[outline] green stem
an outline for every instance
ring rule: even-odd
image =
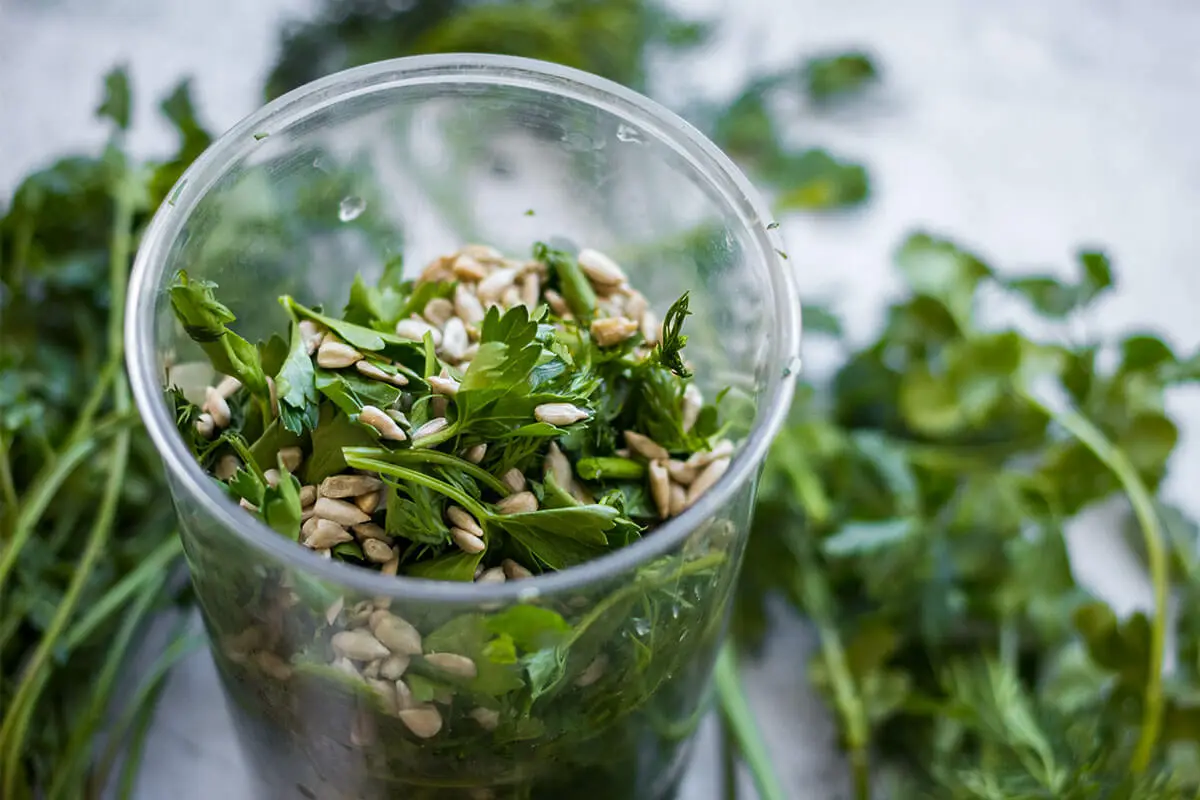
[[[780,782],[746,696],[738,671],[736,656],[730,643],[725,642],[718,656],[715,673],[715,683],[723,714],[727,736],[736,741],[739,750],[753,778],[760,800],[785,800],[787,796]]]
[[[9,447],[2,430],[0,430],[0,497],[7,512],[4,517],[10,517],[16,514],[19,501],[15,486],[9,454]],[[0,539],[4,538],[2,529],[0,531]]]
[[[346,459],[348,466],[359,469],[364,469],[407,480],[447,496],[472,514],[482,523],[495,516],[467,494],[441,480],[407,468],[374,459],[360,457],[347,454]]]
[[[845,652],[832,611],[832,592],[823,575],[814,563],[810,546],[795,528],[788,528],[786,544],[796,560],[799,570],[791,588],[797,603],[804,608],[817,629],[821,645],[821,657],[828,673],[834,696],[834,702],[841,719],[857,800],[870,800],[870,771],[869,754],[870,730],[865,709]]]
[[[118,413],[110,416],[96,426],[91,437],[71,444],[67,450],[53,458],[34,479],[26,494],[17,517],[12,536],[0,558],[0,593],[2,593],[7,579],[15,564],[19,555],[51,501],[55,498],[65,481],[82,461],[93,453],[102,442],[113,434],[127,431],[136,420],[134,414]]]
[[[123,710],[110,730],[108,744],[93,776],[93,786],[97,794],[101,794],[126,738],[125,733],[143,711],[149,709],[172,667],[183,658],[203,646],[205,642],[203,635],[186,635],[176,634],[170,644],[153,663],[134,696]],[[140,755],[140,745],[130,740],[128,757]]]
[[[405,450],[391,451],[374,447],[343,447],[344,457],[355,456],[361,458],[373,458],[390,462],[430,463],[454,467],[462,470],[490,488],[502,497],[512,494],[512,489],[497,478],[479,466],[454,455],[431,449]]]
[[[120,627],[112,640],[100,671],[90,682],[90,699],[85,708],[72,722],[70,737],[64,751],[57,760],[57,766],[52,783],[46,795],[47,800],[56,800],[61,797],[70,800],[81,795],[78,784],[87,763],[82,757],[109,702],[112,689],[135,636],[156,599],[160,598],[160,591],[168,576],[160,571],[155,576],[155,581],[147,585],[138,599],[123,617]]]
[[[51,656],[92,575],[96,563],[106,548],[110,536],[127,464],[131,435],[126,429],[120,433],[112,447],[112,461],[108,466],[108,478],[96,518],[67,590],[57,607],[55,615],[22,673],[22,678],[12,698],[9,710],[0,729],[0,750],[5,777],[3,796],[11,796],[12,789],[32,710],[37,701],[41,683],[39,678],[48,669]]]
[[[1137,744],[1131,762],[1131,769],[1136,774],[1142,774],[1149,765],[1161,729],[1164,705],[1162,674],[1165,648],[1169,583],[1169,560],[1152,497],[1136,470],[1123,451],[1108,440],[1104,433],[1083,415],[1073,410],[1055,411],[1024,388],[1018,388],[1018,393],[1028,402],[1061,426],[1082,444],[1117,477],[1131,504],[1143,535],[1154,595],[1154,608],[1142,721]]]
[[[594,457],[581,459],[576,465],[576,471],[580,478],[587,480],[640,480],[645,476],[646,468],[644,464],[631,459],[616,457]]]

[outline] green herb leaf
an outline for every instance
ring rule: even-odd
[[[685,292],[669,309],[663,321],[661,342],[655,347],[654,358],[673,373],[683,379],[690,378],[692,374],[688,369],[682,359],[681,352],[687,342],[688,337],[681,332],[685,318],[691,314],[689,307],[689,293]]]
[[[317,426],[319,415],[319,399],[312,360],[309,356],[297,323],[293,321],[291,335],[291,344],[288,354],[275,379],[282,423],[285,429],[297,435]]]
[[[255,347],[227,327],[227,323],[233,322],[236,318],[228,308],[215,299],[213,291],[217,286],[209,281],[191,281],[185,272],[180,271],[169,291],[172,307],[188,335],[201,346],[217,371],[237,378],[253,394],[265,398],[267,394],[266,376],[263,371],[258,351]]]

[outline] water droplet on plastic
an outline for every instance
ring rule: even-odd
[[[639,637],[646,637],[650,632],[652,627],[649,621],[644,618],[635,618],[631,620],[634,633]]]
[[[622,123],[618,127],[616,134],[617,139],[622,142],[642,144],[644,140],[642,133],[634,127]]]
[[[328,160],[323,156],[319,155],[312,161],[312,166],[319,171],[325,172],[329,172],[329,167]]]
[[[358,218],[367,209],[367,204],[365,200],[358,196],[349,196],[344,198],[340,201],[338,214],[339,218],[342,222],[350,222]]]

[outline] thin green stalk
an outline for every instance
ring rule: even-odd
[[[429,463],[455,467],[462,470],[504,497],[512,494],[512,489],[488,472],[477,465],[451,454],[429,449],[391,451],[375,447],[344,447],[343,454],[347,456],[352,455],[361,458],[373,458],[391,462]]]
[[[80,795],[77,783],[82,777],[86,765],[85,752],[106,708],[117,677],[129,654],[131,645],[145,618],[150,612],[154,603],[161,595],[161,590],[169,576],[159,571],[152,583],[147,584],[135,603],[126,611],[120,627],[111,641],[103,665],[90,683],[90,699],[85,709],[73,720],[69,741],[57,761],[58,765],[46,796],[47,800],[72,800]]]
[[[0,729],[0,762],[3,766],[5,793],[0,796],[11,796],[32,710],[36,704],[42,683],[39,679],[49,667],[48,663],[57,643],[77,605],[85,587],[90,580],[97,561],[107,546],[126,469],[131,435],[126,429],[119,434],[112,448],[112,461],[100,508],[68,589],[58,606],[54,617],[24,669],[22,678],[12,698],[9,710]]]
[[[737,751],[733,737],[727,727],[723,724],[721,748],[723,789],[724,800],[739,800],[739,791],[737,769]]]
[[[1161,730],[1164,704],[1162,675],[1167,625],[1167,609],[1169,586],[1169,562],[1163,535],[1150,493],[1123,451],[1108,440],[1104,433],[1083,415],[1073,410],[1055,411],[1024,388],[1019,388],[1018,393],[1028,402],[1061,426],[1097,457],[1119,480],[1132,506],[1143,535],[1154,595],[1154,608],[1150,642],[1150,651],[1142,721],[1137,744],[1131,762],[1131,769],[1136,774],[1142,774],[1149,765]]]
[[[718,656],[715,673],[715,683],[725,722],[727,735],[734,739],[742,756],[752,775],[760,800],[786,800],[787,796],[777,775],[742,686],[732,645],[726,641]]]
[[[32,534],[42,515],[67,479],[81,462],[93,453],[100,444],[110,436],[125,431],[135,423],[136,416],[126,413],[114,413],[97,425],[90,438],[74,443],[35,477],[18,514],[12,536],[0,558],[0,591],[1,593],[22,549]]]
[[[9,454],[9,446],[1,429],[0,431],[0,498],[3,502],[4,507],[9,510],[5,516],[10,518],[15,515],[18,507],[18,497],[15,486]]]
[[[410,481],[447,496],[475,516],[483,524],[494,515],[467,494],[441,480],[432,477],[418,471],[412,470],[382,461],[346,454],[347,465],[354,468],[367,470]]]
[[[205,644],[203,634],[189,635],[178,633],[151,666],[134,695],[118,717],[109,732],[108,743],[93,775],[93,792],[98,795],[102,792],[126,738],[126,732],[142,710],[148,708],[175,664]],[[187,624],[185,619],[180,625]]]
[[[158,700],[165,688],[165,679],[157,682],[152,690],[148,692],[133,724],[133,729],[127,738],[126,753],[122,765],[117,793],[118,800],[133,800],[136,780],[139,773],[147,739]]]

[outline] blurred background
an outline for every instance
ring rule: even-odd
[[[476,50],[542,57],[592,71],[639,89],[684,115],[734,156],[773,203],[807,304],[805,378],[819,390],[855,350],[878,339],[887,304],[912,288],[892,263],[896,250],[915,229],[950,238],[998,271],[1073,281],[1077,251],[1104,251],[1117,285],[1048,337],[1085,341],[1153,328],[1184,372],[1200,340],[1200,271],[1195,260],[1200,248],[1200,150],[1195,144],[1200,84],[1200,7],[1185,0],[1074,0],[985,3],[945,0],[829,2],[749,0],[537,0],[485,3],[456,0],[208,0],[2,0],[0,15],[0,198],[8,198],[27,174],[70,152],[96,152],[108,139],[110,125],[94,117],[107,71],[124,64],[133,90],[126,146],[136,158],[171,159],[183,132],[185,162],[208,142],[196,125],[216,136],[270,97],[345,66],[416,52]],[[791,798],[850,797],[851,778],[840,753],[837,717],[810,685],[807,664],[817,653],[818,636],[771,580],[755,572],[767,590],[771,627],[744,671],[768,743]],[[165,685],[134,797],[242,799],[240,762],[207,652],[186,658]],[[1121,616],[1153,607],[1153,590],[1138,554],[1122,534],[1126,507],[1103,486],[1071,507],[1065,527],[1075,578]],[[1175,429],[1164,453],[1143,475],[1186,512],[1200,513],[1200,391],[1181,376],[1160,409]],[[686,800],[716,798],[720,759],[700,758],[687,790]],[[1030,331],[1045,331],[1047,322],[1017,308],[1011,318]],[[1014,287],[1042,311],[1055,303],[1026,284]],[[178,86],[187,79],[196,120],[180,111]],[[1062,469],[1100,470],[1095,462],[1062,463]],[[708,726],[704,748],[717,748],[715,727]],[[164,118],[157,105],[169,95],[177,99]],[[997,301],[996,315],[1008,321],[1008,307]]]

